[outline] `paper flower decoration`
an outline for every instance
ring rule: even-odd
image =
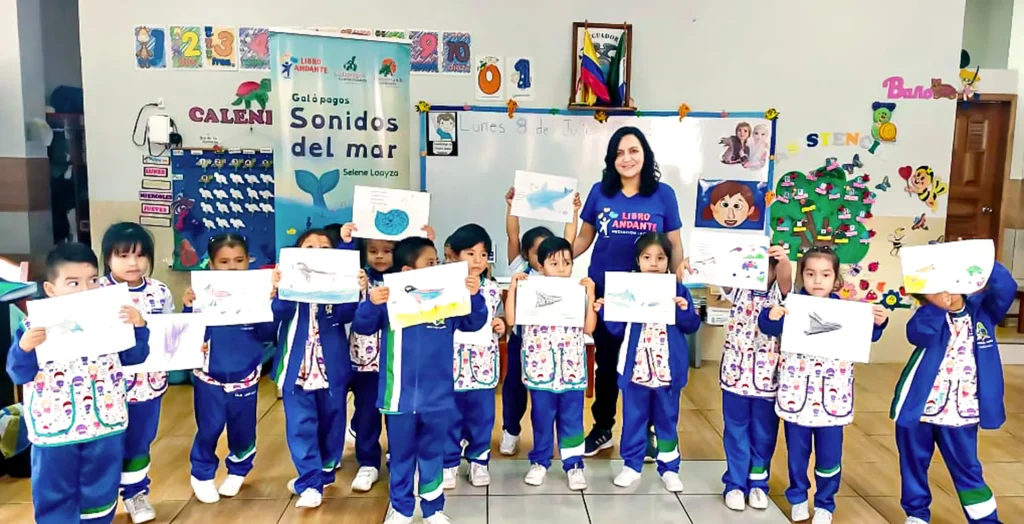
[[[603,124],[608,121],[608,115],[606,111],[601,110],[594,112],[594,119]]]
[[[690,107],[686,104],[684,103],[679,106],[678,110],[679,118],[680,121],[685,118],[690,111]]]
[[[892,311],[896,310],[899,306],[901,302],[901,297],[898,291],[893,290],[889,290],[884,292],[879,303],[886,309]]]
[[[509,99],[507,103],[507,109],[508,119],[512,119],[518,107],[518,103],[513,99]]]
[[[429,103],[425,101],[419,101],[416,105],[416,110],[417,112],[422,113],[429,112],[431,107]]]
[[[778,118],[779,114],[780,114],[778,110],[774,108],[770,108],[765,111],[764,116],[766,119],[770,120],[774,120]]]

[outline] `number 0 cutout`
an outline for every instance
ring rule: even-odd
[[[487,95],[493,95],[501,89],[502,81],[500,70],[493,64],[487,64],[478,72],[478,85],[481,92]]]

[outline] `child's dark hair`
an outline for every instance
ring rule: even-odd
[[[150,233],[137,223],[129,222],[122,222],[111,225],[104,234],[101,243],[101,251],[104,264],[104,272],[110,273],[110,260],[115,255],[137,252],[150,260],[149,270],[152,274],[154,263],[154,242]]]
[[[553,236],[545,239],[538,247],[537,252],[538,263],[543,265],[546,260],[555,254],[567,251],[570,261],[572,260],[572,247],[566,239],[559,237]]]
[[[486,254],[489,256],[492,249],[492,242],[490,236],[482,226],[474,223],[470,223],[460,227],[445,241],[457,258],[461,251],[470,249],[479,244],[483,243]],[[489,268],[483,272],[484,278],[489,278]]]
[[[411,267],[415,267],[415,263],[424,250],[428,248],[436,250],[434,243],[425,237],[414,236],[403,239],[396,244],[393,254],[393,263],[392,270],[397,271],[406,266]]]
[[[522,236],[520,246],[520,251],[524,259],[527,258],[526,254],[532,247],[534,243],[538,239],[545,239],[553,237],[554,233],[546,227],[541,226],[537,226],[525,232]]]
[[[75,242],[57,244],[48,254],[46,258],[46,277],[48,281],[53,282],[59,274],[60,267],[66,264],[77,263],[85,263],[99,269],[98,259],[92,249],[88,246],[84,244]]]
[[[241,247],[245,254],[249,254],[247,242],[244,237],[236,233],[222,233],[211,238],[208,244],[207,255],[211,260],[215,258],[218,251],[223,248]]]
[[[803,252],[803,254],[798,263],[798,274],[801,279],[808,260],[815,258],[823,258],[830,262],[835,275],[835,283],[833,287],[833,291],[839,290],[844,284],[840,268],[840,261],[838,256],[834,249],[829,245],[818,245],[810,248]]]
[[[333,223],[322,227],[326,235],[331,241],[333,246],[339,246],[341,239],[341,229],[343,226],[343,224]]]
[[[296,241],[295,247],[301,247],[305,240],[314,236],[322,236],[328,239],[331,243],[332,247],[337,245],[337,243],[332,236],[328,229],[324,228],[324,229],[313,228],[306,231],[299,236]]]
[[[634,271],[640,271],[639,260],[641,255],[650,245],[659,245],[663,251],[666,257],[671,257],[672,247],[671,241],[666,234],[654,232],[648,232],[637,239],[635,243]]]

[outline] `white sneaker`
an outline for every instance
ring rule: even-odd
[[[628,488],[641,478],[641,473],[623,465],[621,472],[614,478],[613,484],[621,488]]]
[[[472,486],[477,487],[484,487],[490,485],[490,476],[488,466],[476,463],[470,463],[469,474],[469,481]]]
[[[363,492],[368,492],[377,481],[379,477],[379,473],[377,468],[366,466],[360,467],[356,475],[351,484],[352,491]]]
[[[130,515],[131,519],[134,524],[139,524],[155,520],[156,516],[155,510],[149,502],[145,492],[140,492],[133,497],[123,502],[126,510]]]
[[[208,504],[217,502],[221,499],[213,480],[201,481],[191,476],[190,481],[191,486],[196,497],[200,502]]]
[[[812,524],[831,524],[833,520],[833,514],[829,511],[824,509],[816,508],[814,514]]]
[[[443,512],[437,511],[431,517],[425,518],[423,522],[427,524],[452,524],[452,522]]]
[[[413,517],[407,517],[397,512],[393,507],[389,506],[387,514],[385,519],[384,524],[411,524],[413,521]]]
[[[444,468],[443,473],[442,488],[445,490],[452,490],[456,488],[457,484],[458,471],[458,467],[454,467],[450,468]]]
[[[742,490],[734,489],[725,494],[725,506],[731,510],[738,511],[745,511],[746,504]]]
[[[666,471],[661,477],[665,486],[666,490],[672,493],[681,493],[684,489],[684,485],[677,472]]]
[[[228,497],[233,497],[238,494],[245,480],[245,476],[232,475],[228,475],[224,481],[220,486],[218,491],[221,496]]]
[[[768,509],[768,495],[760,488],[752,488],[748,496],[748,500],[750,507],[760,510]]]
[[[582,468],[573,468],[567,472],[568,489],[575,491],[581,491],[587,489],[587,481]]]
[[[795,522],[808,520],[810,518],[809,507],[808,502],[806,501],[801,503],[793,505],[791,512],[791,520]]]
[[[546,476],[547,468],[539,464],[532,464],[524,479],[524,481],[527,485],[536,486],[542,485]]]
[[[519,436],[512,435],[506,431],[503,430],[499,451],[502,455],[509,456],[516,455]]]
[[[905,524],[929,524],[928,522],[923,520],[916,517],[908,517],[905,522]]]
[[[288,492],[293,495],[298,495],[297,490],[296,492],[295,484],[297,480],[297,478],[293,478],[288,481],[286,485]]]
[[[322,502],[322,494],[314,489],[308,487],[302,494],[294,506],[297,508],[316,508],[320,506]]]

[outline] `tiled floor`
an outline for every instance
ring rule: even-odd
[[[649,524],[670,523],[786,522],[790,508],[783,494],[788,484],[785,445],[781,430],[769,488],[773,506],[765,511],[729,512],[722,503],[720,477],[723,471],[721,395],[717,380],[718,364],[710,361],[699,369],[691,370],[689,384],[682,394],[679,430],[685,492],[677,496],[665,492],[652,464],[645,467],[643,479],[632,489],[619,489],[610,482],[622,465],[615,448],[586,461],[589,488],[582,494],[569,491],[557,461],[541,488],[528,487],[521,481],[527,469],[526,454],[533,444],[527,415],[518,455],[510,460],[497,454],[501,423],[496,425],[493,438],[492,485],[487,489],[474,489],[462,478],[458,489],[447,494],[446,513],[457,523],[542,523]],[[159,515],[156,522],[246,524],[309,522],[376,524],[382,521],[388,505],[386,469],[379,483],[368,493],[353,493],[349,487],[356,470],[350,443],[336,484],[326,490],[324,503],[318,510],[297,510],[284,485],[294,474],[285,438],[283,408],[269,380],[260,384],[257,464],[237,498],[206,506],[195,500],[189,487],[188,456],[195,429],[190,386],[174,386],[164,399],[160,431],[152,450],[152,500]],[[886,416],[892,392],[902,366],[889,363],[857,366],[855,421],[845,432],[842,480],[834,523],[902,523],[906,519],[899,505],[900,482],[893,424]],[[1024,366],[1005,366],[1007,423],[998,431],[983,431],[979,446],[986,481],[996,494],[1002,520],[1008,523],[1024,521]],[[965,523],[947,471],[937,452],[930,473],[933,496],[933,524]],[[32,522],[30,482],[0,477],[0,523]],[[131,522],[120,508],[115,523]],[[591,425],[589,409],[585,413],[585,428]],[[223,457],[227,447],[222,441],[220,452]]]

